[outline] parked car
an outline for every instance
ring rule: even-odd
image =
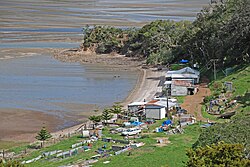
[[[141,129],[139,128],[131,128],[127,129],[127,130],[122,132],[121,135],[127,136],[127,135],[131,136],[129,135],[135,135],[141,133]]]

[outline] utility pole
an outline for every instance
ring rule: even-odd
[[[167,91],[166,97],[167,99],[166,98],[167,102],[167,115],[168,113],[169,108],[168,99],[168,88]]]
[[[214,70],[214,80],[216,80],[216,62],[220,60],[218,59],[212,59],[209,61],[213,62]]]

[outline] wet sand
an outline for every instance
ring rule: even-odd
[[[54,128],[62,121],[58,118],[39,112],[27,110],[17,109],[5,109],[1,108],[0,111],[1,118],[0,125],[0,140],[22,141],[30,141],[34,140],[34,136],[33,133],[38,132],[41,128],[42,126],[46,126],[51,131],[55,130]]]
[[[68,90],[67,85],[72,84],[70,90],[80,87],[82,92],[82,82],[81,77],[90,79],[89,82],[106,83],[105,78],[109,80],[114,80],[117,84],[126,81],[130,74],[126,74],[131,72],[128,66],[120,68],[120,66],[113,66],[93,65],[96,67],[86,67],[84,73],[81,72],[81,67],[74,69],[75,67],[70,65],[70,63],[62,63],[67,65],[62,67],[59,62],[55,60],[56,64],[50,63],[43,65],[40,61],[44,59],[44,53],[52,55],[54,49],[46,49],[26,48],[24,49],[3,49],[0,53],[0,57],[2,65],[9,66],[1,71],[0,79],[6,80],[0,82],[2,86],[1,87],[0,92],[6,93],[6,96],[0,95],[0,105],[1,103],[0,114],[2,119],[0,125],[0,141],[16,141],[14,140],[31,142],[35,140],[34,136],[35,136],[42,126],[46,126],[51,132],[53,132],[82,123],[87,120],[90,115],[99,114],[93,111],[97,109],[101,110],[100,104],[100,100],[94,98],[89,94],[78,92],[80,96],[76,99],[76,94],[71,94],[75,97],[68,96],[69,100],[64,97],[64,93],[58,90],[60,100],[56,98],[49,98],[54,93],[42,94],[33,93],[37,92],[41,83],[46,85],[54,92],[53,85],[60,87],[66,85],[67,92]],[[22,79],[33,77],[48,77],[49,81],[53,77],[59,77],[59,81],[61,81],[60,76],[64,78],[69,75],[72,77],[80,77],[79,84],[81,84],[77,86],[78,81],[76,79],[73,83],[67,82],[62,85],[56,82],[50,83],[52,84],[38,80],[36,81],[25,81],[26,85],[21,84],[21,88],[18,88]],[[107,95],[112,97],[106,99],[105,105],[111,105],[111,101],[115,101],[115,99],[123,97],[125,98],[127,93],[119,97],[110,91],[111,92]],[[88,98],[92,99],[92,104],[84,104],[84,98]],[[18,83],[13,83],[12,78],[18,77]],[[19,64],[26,64],[24,69],[18,68]],[[121,76],[116,79],[112,76],[115,74]],[[27,87],[21,94],[19,93],[23,87]],[[35,95],[31,96],[25,92],[29,92]],[[9,104],[8,108],[4,108],[5,105]],[[32,73],[28,72],[29,68],[32,70]],[[101,97],[103,93],[101,93],[97,96]],[[69,72],[73,70],[72,76]],[[46,92],[46,89],[42,89],[43,85],[41,89]],[[32,107],[34,110],[27,109]],[[12,75],[9,79],[8,75]],[[60,69],[59,71],[53,68]],[[13,85],[15,90],[12,90]],[[1,102],[6,100],[6,103]],[[137,77],[135,75],[135,82]],[[108,95],[111,93],[114,95]],[[78,102],[75,100],[81,100]],[[43,108],[42,105],[46,105]],[[106,88],[102,90],[105,91]]]
[[[44,126],[51,132],[61,131],[60,125],[64,124],[66,120],[67,121],[75,122],[73,125],[79,124],[88,120],[89,115],[99,114],[99,112],[92,112],[97,109],[96,105],[84,104],[63,103],[57,105],[61,105],[70,110],[74,110],[76,112],[69,114],[65,115],[64,117],[52,115],[37,111],[18,109],[0,108],[1,121],[0,122],[0,141],[11,141],[26,142],[30,142],[35,141],[35,137],[37,132]],[[58,110],[58,115],[62,114]]]
[[[155,1],[143,0],[138,1],[130,0],[125,1],[119,0],[112,0],[98,1],[94,0],[86,1],[73,1],[69,0],[61,1],[50,1],[42,0],[38,1],[32,0],[9,0],[0,2],[0,43],[12,42],[51,41],[81,41],[82,35],[82,27],[89,25],[91,26],[96,25],[106,25],[122,27],[140,27],[152,21],[159,19],[168,19],[177,21],[184,20],[193,21],[200,10],[210,2],[210,0],[153,0]]]
[[[53,52],[55,47],[62,47],[70,48],[78,45],[81,41],[82,36],[81,28],[86,25],[109,25],[123,27],[140,27],[156,19],[187,20],[192,21],[203,6],[207,5],[210,0],[188,0],[164,1],[160,0],[152,1],[146,0],[136,1],[132,0],[124,1],[111,1],[113,0],[99,1],[94,0],[86,1],[47,1],[43,0],[39,1],[29,0],[9,0],[0,2],[0,46],[1,50],[0,55],[0,61],[16,58],[32,56],[40,56],[45,52],[49,54]],[[64,124],[66,120],[70,120],[75,124],[86,121],[89,115],[97,114],[92,112],[97,106],[88,104],[69,103],[59,103],[55,104],[75,112],[61,117],[61,113],[53,115],[34,110],[28,110],[12,108],[0,108],[0,114],[2,119],[0,123],[0,140],[9,141],[33,141],[37,131],[44,125],[51,131],[54,132],[58,130],[58,125]],[[150,100],[159,89],[157,78],[164,74],[151,69],[149,70],[140,69],[140,74],[136,85],[129,95],[122,103],[124,106],[133,101],[137,101]],[[74,131],[79,125],[64,130],[65,134]],[[41,47],[46,44],[44,48]],[[60,131],[56,134],[62,133]]]

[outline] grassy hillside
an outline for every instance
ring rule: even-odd
[[[236,71],[230,75],[221,79],[211,83],[210,86],[212,90],[212,98],[214,99],[223,93],[230,97],[229,100],[237,100],[237,104],[232,107],[230,107],[226,110],[232,111],[236,111],[236,114],[229,120],[225,123],[218,123],[214,126],[203,131],[194,146],[196,148],[200,146],[210,145],[222,141],[233,144],[235,143],[239,143],[244,145],[246,155],[250,153],[250,128],[249,130],[250,122],[250,66],[246,66]],[[226,93],[223,86],[224,82],[233,82],[233,88],[232,92],[228,91]]]
[[[128,156],[128,152],[123,153],[119,155],[99,159],[99,161],[92,166],[108,166],[102,163],[105,161],[110,161],[109,166],[135,167],[140,166],[163,166],[178,167],[185,166],[185,162],[187,161],[186,150],[192,147],[192,145],[197,139],[199,135],[201,130],[199,125],[192,125],[186,128],[184,134],[167,135],[164,133],[151,133],[151,131],[160,126],[163,120],[159,120],[154,124],[150,126],[150,130],[146,131],[142,134],[143,138],[137,139],[130,139],[139,142],[143,142],[146,144],[142,147],[138,148],[132,150],[130,156]],[[112,145],[116,145],[118,144],[109,143],[99,140],[93,144],[92,149],[87,152],[78,152],[78,154],[70,157],[64,158],[53,158],[53,156],[43,158],[35,162],[26,165],[26,166],[47,167],[45,166],[52,167],[80,163],[91,158],[93,156],[97,154],[95,151],[100,148],[105,144],[107,145],[107,149],[110,149]],[[83,140],[79,134],[68,139],[66,139],[58,143],[42,149],[34,150],[23,157],[19,159],[20,161],[29,160],[39,156],[43,153],[56,150],[64,150],[62,151],[70,150],[72,144],[78,143]],[[109,131],[110,128],[105,128],[103,132],[105,137],[111,137],[117,139],[123,139],[123,137],[118,134],[110,134]],[[169,144],[162,146],[157,146],[157,137],[163,138],[167,138],[170,142]],[[24,147],[18,147],[12,150],[18,153],[20,150],[24,150]],[[114,152],[109,152],[112,154]]]

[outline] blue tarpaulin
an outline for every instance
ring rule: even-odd
[[[173,124],[172,123],[172,121],[170,120],[165,120],[162,124],[162,126],[167,125]]]
[[[138,126],[139,126],[144,123],[141,122],[135,121],[131,123],[131,125]]]
[[[179,61],[181,62],[179,63],[188,63],[188,60],[183,59]]]

